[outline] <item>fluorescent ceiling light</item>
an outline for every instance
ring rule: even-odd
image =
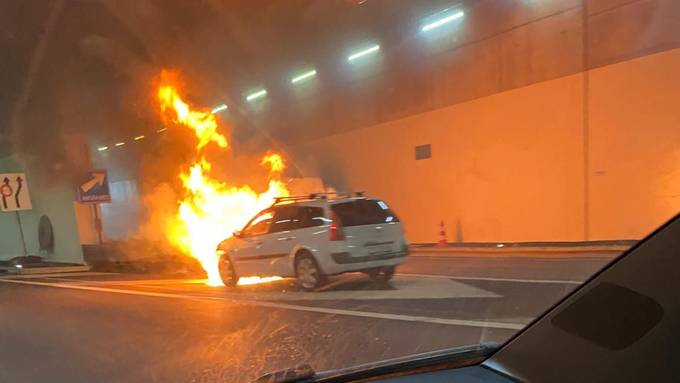
[[[108,146],[100,146],[102,147],[98,147],[97,150],[101,152],[102,151],[104,151],[108,149]]]
[[[145,138],[145,136],[143,135],[138,136],[134,137],[134,140],[137,141]]]
[[[116,148],[117,147],[125,145],[125,142],[117,142],[119,143],[115,143]]]
[[[380,49],[380,46],[376,44],[370,47],[358,52],[351,54],[347,59],[348,61],[352,61],[363,56],[376,52]]]
[[[291,79],[291,83],[296,83],[310,78],[316,75],[317,74],[316,70],[311,70],[294,77]]]
[[[266,89],[263,89],[256,92],[252,93],[246,97],[246,100],[249,101],[256,100],[254,99],[260,98],[266,95],[267,93]]]
[[[214,114],[218,113],[227,109],[228,109],[228,106],[226,104],[222,104],[212,109],[211,113]]]
[[[464,11],[458,11],[448,15],[435,21],[425,25],[420,30],[424,32],[436,28],[453,21],[460,18],[464,16]]]

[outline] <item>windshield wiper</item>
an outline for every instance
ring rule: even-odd
[[[304,365],[267,374],[257,379],[254,383],[305,383],[309,382],[326,383],[336,383],[347,382],[380,376],[399,375],[420,372],[463,367],[480,363],[492,354],[498,347],[497,343],[488,342],[475,345],[452,348],[364,364],[346,368],[315,373],[309,365]]]
[[[308,380],[314,377],[315,373],[311,366],[305,364],[291,368],[268,373],[255,380],[253,383],[281,383],[304,382],[311,381],[313,380]]]

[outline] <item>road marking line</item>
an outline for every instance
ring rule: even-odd
[[[395,275],[402,276],[410,276],[430,278],[442,278],[446,279],[469,280],[494,281],[503,282],[530,283],[558,284],[582,284],[582,281],[568,280],[544,280],[522,279],[503,278],[487,277],[472,277],[460,276],[442,275],[438,275],[407,273],[398,273]]]
[[[114,279],[102,280],[95,280],[67,278],[60,277],[50,278],[52,277],[42,279],[48,279],[57,282],[71,282],[81,284],[104,284],[127,285],[148,285],[181,284],[205,284],[206,279],[150,279],[146,280],[142,279],[134,280],[127,280],[123,279],[119,280]]]
[[[53,278],[65,276],[105,276],[116,275],[116,273],[100,272],[95,272],[87,271],[85,272],[67,272],[63,273],[27,274],[15,274],[3,276],[2,278],[7,279],[26,279],[49,278]]]
[[[261,301],[229,299],[214,297],[196,296],[183,294],[140,291],[122,289],[53,283],[6,279],[0,279],[0,282],[51,287],[80,290],[113,293],[144,296],[196,300],[221,301],[239,305],[246,305],[289,310],[369,318],[378,319],[384,319],[447,325],[514,330],[519,330],[525,327],[525,324],[472,320],[449,319],[419,316],[369,312],[298,305]]]

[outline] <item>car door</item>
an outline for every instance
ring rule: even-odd
[[[257,214],[241,231],[238,236],[238,245],[232,250],[232,257],[236,271],[240,276],[259,275],[267,275],[266,262],[262,262],[266,251],[264,245],[267,239],[274,216],[274,209],[268,208]]]
[[[293,248],[298,242],[298,235],[300,219],[299,213],[300,207],[296,205],[283,205],[274,207],[274,217],[267,240],[263,244],[265,257],[263,259],[266,263],[265,267],[269,270],[272,275],[276,275],[289,276],[293,275],[293,271],[288,260],[288,256]]]

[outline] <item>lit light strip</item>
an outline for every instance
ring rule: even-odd
[[[358,52],[350,55],[347,60],[352,61],[363,56],[376,52],[380,49],[380,45],[375,45],[373,46]]]
[[[464,12],[463,11],[459,11],[457,12],[445,17],[431,23],[424,25],[420,30],[424,32],[438,27],[448,23],[464,16]]]
[[[101,152],[102,151],[104,151],[108,149],[108,146],[100,146],[102,147],[98,147],[97,150]]]
[[[228,109],[228,106],[226,104],[222,104],[212,109],[211,113],[214,114],[218,113],[227,109]]]
[[[145,136],[143,135],[138,136],[134,137],[134,140],[137,141],[145,138]]]
[[[114,146],[119,147],[125,145],[125,142],[119,142],[114,144],[116,145]]]
[[[159,129],[155,132],[159,133],[163,132],[167,130],[168,129],[164,127],[164,128]]]
[[[246,99],[247,101],[251,101],[262,97],[266,95],[267,93],[266,89],[262,89],[247,96]]]
[[[292,78],[291,81],[291,83],[296,83],[304,80],[314,76],[317,74],[316,70],[311,70],[309,71]]]

